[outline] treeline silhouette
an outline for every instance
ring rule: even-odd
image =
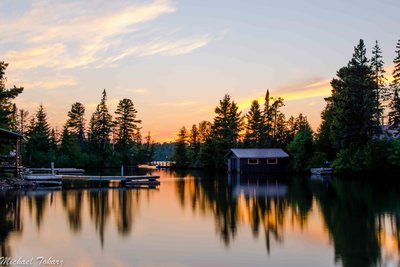
[[[267,90],[263,107],[256,99],[252,103],[250,109],[245,115],[238,111],[238,105],[226,94],[214,111],[215,115],[213,122],[203,121],[189,129],[182,127],[177,136],[174,157],[177,167],[198,167],[210,169],[227,168],[225,156],[231,148],[264,148],[279,147],[288,151],[291,157],[290,169],[299,172],[306,171],[313,167],[320,167],[328,160],[337,172],[372,171],[391,170],[396,171],[400,169],[400,101],[399,97],[400,83],[400,39],[397,44],[391,83],[387,81],[380,48],[377,41],[372,51],[372,57],[368,59],[364,42],[362,39],[354,49],[354,53],[348,64],[338,70],[336,76],[331,82],[332,92],[331,96],[325,98],[326,106],[321,115],[322,121],[317,131],[313,132],[305,116],[299,114],[297,118],[291,117],[287,120],[280,109],[284,104],[284,99],[277,97],[271,97]]]

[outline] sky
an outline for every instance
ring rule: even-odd
[[[392,70],[396,44],[400,37],[400,2],[396,0],[339,0],[333,1],[311,0],[264,1],[210,0],[154,0],[144,1],[122,0],[106,1],[94,0],[88,1],[28,0],[22,1],[0,0],[0,60],[10,63],[6,73],[8,86],[22,86],[26,89],[16,100],[18,107],[28,110],[33,115],[40,104],[44,105],[52,126],[60,130],[67,119],[67,113],[73,103],[80,102],[85,105],[87,122],[99,102],[102,90],[106,88],[110,112],[114,111],[120,99],[131,98],[138,112],[138,118],[142,120],[142,134],[150,132],[155,141],[172,141],[182,126],[189,128],[203,120],[212,121],[215,108],[226,93],[238,103],[243,113],[247,112],[253,99],[263,101],[267,88],[272,96],[285,98],[283,112],[288,116],[297,116],[300,112],[306,115],[315,131],[320,123],[320,114],[325,105],[324,98],[330,94],[330,82],[338,69],[347,64],[359,39],[364,39],[369,56],[376,39],[380,44],[388,73]]]

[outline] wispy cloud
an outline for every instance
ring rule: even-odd
[[[57,74],[49,76],[50,75],[41,75],[39,79],[33,80],[29,79],[29,80],[25,79],[23,75],[19,74],[20,75],[14,75],[10,76],[13,83],[23,87],[29,90],[32,89],[43,89],[47,90],[56,89],[62,87],[72,87],[78,84],[78,80],[74,77],[69,75],[65,75]]]
[[[165,40],[153,40],[143,44],[132,46],[124,50],[121,50],[117,55],[109,57],[105,60],[104,64],[111,64],[115,62],[123,59],[130,56],[150,56],[154,55],[171,56],[175,56],[182,55],[190,53],[199,48],[206,46],[212,39],[207,35],[188,38],[182,39],[173,40],[175,39]]]
[[[45,46],[41,46],[19,50],[11,50],[6,53],[5,57],[8,62],[12,62],[13,69],[25,70],[41,66],[45,66],[50,68],[58,66],[60,64],[60,60],[66,53],[66,48],[63,44],[58,43]]]
[[[158,103],[154,104],[154,106],[165,107],[186,107],[191,106],[197,103],[193,101],[181,101],[179,102],[170,102]]]
[[[88,66],[103,67],[130,56],[150,56],[154,55],[173,56],[190,53],[195,50],[208,44],[210,40],[207,34],[191,36],[180,36],[168,34],[153,36],[147,34],[151,28],[150,22],[163,15],[176,12],[177,8],[169,0],[158,0],[148,3],[134,4],[124,1],[111,1],[107,3],[95,1],[72,1],[63,3],[47,0],[34,2],[31,9],[27,10],[23,16],[7,20],[0,19],[0,31],[2,35],[0,41],[5,59],[13,64],[15,68],[26,70],[39,67],[59,68],[88,67]]]
[[[149,93],[148,92],[148,90],[144,88],[131,88],[133,89],[128,89],[125,91],[130,92],[136,94],[141,94],[141,95]]]
[[[41,78],[40,81],[37,81],[25,83],[24,82],[20,83],[20,84],[26,88],[34,88],[45,89],[49,90],[58,88],[63,87],[72,87],[76,85],[77,85],[77,81],[75,78],[66,76],[55,76],[57,77],[49,78]]]
[[[293,84],[279,88],[276,90],[270,90],[270,95],[274,97],[282,97],[286,101],[297,100],[309,98],[320,97],[326,97],[331,93],[331,89],[330,80],[324,79],[318,80],[313,80],[306,82],[301,83]],[[238,104],[241,110],[250,107],[252,100],[256,99],[263,104],[265,92],[261,92],[260,95],[253,98],[247,98],[239,100]]]

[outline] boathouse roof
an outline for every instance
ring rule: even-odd
[[[2,138],[6,138],[13,139],[22,138],[23,136],[23,135],[1,128],[0,129],[0,137]]]
[[[288,158],[289,156],[285,151],[279,148],[243,148],[245,149],[238,148],[234,148],[236,149],[231,149],[226,156],[226,157],[230,157],[233,153],[237,158]]]

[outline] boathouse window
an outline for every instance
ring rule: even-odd
[[[248,164],[251,165],[255,165],[259,164],[259,160],[257,159],[248,159]]]
[[[267,160],[267,164],[278,164],[278,159],[276,158],[268,158]]]

